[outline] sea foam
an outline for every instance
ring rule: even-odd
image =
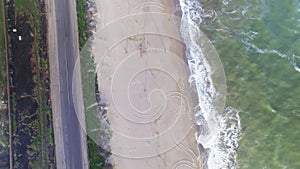
[[[208,12],[203,9],[199,1],[193,0],[180,0],[180,4],[182,12],[181,34],[186,46],[186,55],[191,74],[189,80],[191,86],[198,94],[198,99],[199,103],[195,110],[195,126],[196,130],[195,137],[197,141],[201,158],[204,168],[211,169],[215,169],[236,168],[237,164],[237,155],[236,151],[238,146],[240,130],[240,119],[238,113],[235,109],[228,107],[224,110],[224,106],[218,104],[217,98],[221,98],[222,97],[216,86],[212,77],[215,67],[211,64],[209,56],[205,52],[203,45],[199,40],[202,36],[199,26],[203,20],[214,17],[214,12],[212,11]],[[222,106],[221,110],[218,106]]]

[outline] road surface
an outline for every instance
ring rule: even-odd
[[[57,169],[87,169],[88,167],[86,137],[83,129],[78,120],[75,110],[72,94],[72,83],[76,83],[78,93],[75,94],[79,97],[82,97],[82,93],[80,73],[80,67],[74,70],[75,60],[79,57],[78,38],[77,26],[76,7],[76,0],[55,0],[52,2],[47,0],[49,24],[49,47],[51,82],[51,94],[53,110],[54,136],[55,136],[56,153]],[[72,81],[73,74],[78,77],[79,81]]]

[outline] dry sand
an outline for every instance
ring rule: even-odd
[[[102,103],[109,104],[108,117],[112,130],[112,136],[110,144],[112,153],[112,163],[115,169],[170,169],[199,168],[198,153],[197,145],[194,137],[193,120],[193,111],[197,101],[196,93],[191,90],[188,82],[189,72],[184,54],[185,48],[180,38],[179,25],[179,18],[175,19],[171,16],[174,12],[175,3],[171,0],[96,0],[99,18],[97,22],[99,31],[96,36],[92,47],[98,67],[97,71]]]

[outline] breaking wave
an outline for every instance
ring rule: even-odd
[[[190,85],[195,89],[198,94],[199,103],[195,110],[195,126],[196,130],[195,137],[197,141],[200,154],[202,160],[201,162],[203,167],[209,169],[223,169],[228,168],[232,169],[237,167],[237,155],[236,151],[238,147],[240,131],[241,130],[240,119],[238,113],[235,109],[228,107],[224,110],[224,105],[218,105],[223,101],[225,104],[225,98],[216,86],[215,81],[212,77],[216,69],[208,57],[205,48],[201,42],[200,38],[204,38],[199,28],[200,23],[207,18],[212,19],[216,16],[214,10],[204,10],[199,1],[193,0],[180,0],[180,4],[182,12],[181,34],[186,46],[186,53],[191,75],[189,79]],[[224,86],[225,84],[225,78],[224,80]]]

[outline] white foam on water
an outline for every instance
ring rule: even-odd
[[[180,4],[183,15],[182,16],[181,31],[182,37],[186,45],[186,53],[191,75],[189,79],[190,84],[197,91],[199,103],[195,110],[195,126],[196,130],[195,137],[197,141],[200,153],[205,155],[206,160],[204,166],[209,169],[224,169],[229,168],[231,169],[236,168],[237,162],[237,155],[236,150],[238,146],[240,129],[240,119],[237,111],[229,107],[223,112],[218,112],[213,103],[215,97],[219,95],[213,84],[213,81],[211,77],[211,72],[212,70],[206,57],[201,48],[197,43],[197,38],[200,38],[200,31],[198,26],[205,18],[213,18],[214,16],[204,12],[199,1],[193,0],[180,0]],[[212,15],[215,12],[211,12]]]
[[[274,49],[262,49],[255,45],[256,44],[251,43],[252,37],[251,37],[246,34],[243,35],[246,35],[246,38],[241,40],[241,41],[245,46],[247,51],[255,52],[261,54],[274,54],[279,56],[283,58],[287,58],[288,59],[290,63],[294,68],[297,72],[300,72],[300,67],[297,65],[297,61],[300,60],[300,56],[299,56],[295,54],[286,54]]]
[[[300,72],[300,68],[299,64],[300,56],[296,55],[296,53],[280,51],[281,50],[259,48],[253,41],[255,37],[259,34],[259,32],[248,30],[250,31],[244,32],[240,34],[237,33],[239,31],[235,31],[235,32],[239,37],[240,35],[243,37],[241,40],[243,44],[244,44],[247,51],[254,52],[262,54],[273,54],[279,56],[283,58],[287,58],[291,64],[297,72]],[[238,11],[237,13],[229,12],[233,10],[232,9],[232,8],[227,9],[230,4],[234,4],[240,0],[223,0],[222,14],[228,15],[227,17],[231,19],[232,20],[237,20],[230,15],[234,14],[238,15],[236,17],[243,15],[248,19],[251,20],[255,19],[256,20],[260,20],[265,17],[266,13],[270,12],[268,5],[263,1],[259,1],[260,6],[264,6],[263,9],[265,10],[258,11],[256,12],[261,12],[261,14],[260,18],[253,18],[249,16],[245,15],[246,13],[247,15],[248,10],[253,10],[253,6],[251,4],[252,0],[245,0],[243,5],[239,5],[235,7]],[[300,33],[297,29],[300,25],[295,28],[290,27],[286,25],[286,29],[296,34]],[[300,0],[297,0],[296,10],[300,13]],[[291,19],[293,19],[298,20],[296,19],[298,18],[291,17]],[[230,30],[232,28],[226,28]],[[246,7],[241,7],[241,6],[245,6]],[[300,19],[298,19],[299,23]]]

